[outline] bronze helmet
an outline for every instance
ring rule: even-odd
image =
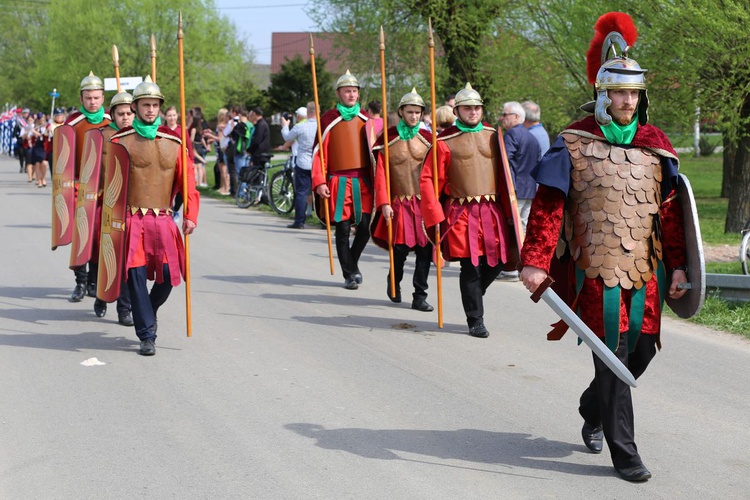
[[[143,82],[142,82],[135,87],[132,98],[133,102],[145,98],[152,98],[159,99],[163,104],[164,100],[164,97],[158,85],[152,81],[150,75],[147,75]]]
[[[469,106],[478,105],[483,107],[483,101],[479,93],[471,87],[470,83],[467,82],[466,86],[457,93],[455,97],[455,105],[456,107],[464,105]]]
[[[126,104],[128,105],[132,103],[133,99],[132,95],[125,91],[123,91],[118,93],[113,96],[110,102],[110,112],[117,106],[122,104]]]
[[[89,75],[84,78],[81,82],[80,87],[80,91],[89,90],[104,90],[104,86],[102,80],[98,77],[94,75],[92,71],[90,71]]]
[[[348,86],[360,88],[360,84],[355,76],[352,75],[348,69],[347,69],[346,73],[338,78],[335,89],[336,87],[337,91],[339,88]]]

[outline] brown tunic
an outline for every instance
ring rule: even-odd
[[[391,185],[391,194],[392,198],[398,197],[402,199],[409,199],[420,194],[420,188],[419,184],[422,164],[430,145],[421,135],[417,135],[408,141],[397,139],[389,144],[389,170]]]

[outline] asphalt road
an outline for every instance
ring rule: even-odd
[[[156,357],[141,358],[133,329],[118,325],[113,305],[104,319],[94,317],[91,297],[78,304],[67,301],[75,281],[68,265],[69,246],[50,252],[51,191],[27,183],[13,160],[0,158],[0,257],[5,264],[0,284],[0,499],[374,499],[583,498],[750,499],[750,342],[672,319],[664,321],[663,348],[634,391],[638,446],[654,477],[645,484],[629,484],[615,476],[606,448],[602,455],[589,454],[581,442],[577,400],[593,373],[590,353],[569,334],[560,342],[546,342],[545,334],[554,317],[544,304],[533,305],[521,284],[496,282],[486,293],[488,340],[467,336],[458,290],[458,267],[446,267],[444,274],[444,329],[437,329],[437,314],[412,311],[408,302],[395,306],[386,297],[387,253],[369,245],[361,261],[365,282],[357,291],[344,290],[342,277],[329,275],[324,230],[286,230],[286,220],[253,209],[243,210],[209,198],[203,201],[199,227],[191,239],[193,337],[186,338],[185,286],[177,287],[160,313]],[[430,301],[436,302],[433,272]],[[84,367],[93,357],[102,364]]]

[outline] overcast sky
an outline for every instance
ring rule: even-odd
[[[220,14],[228,18],[236,25],[241,36],[245,37],[250,47],[254,49],[256,63],[263,64],[271,64],[271,32],[302,32],[315,30],[315,25],[305,12],[306,7],[310,2],[297,0],[266,0],[216,0],[216,5]]]

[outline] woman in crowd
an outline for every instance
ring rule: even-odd
[[[204,138],[214,144],[217,156],[217,162],[214,170],[215,174],[215,184],[214,188],[218,190],[219,194],[225,195],[229,195],[230,187],[229,175],[225,157],[226,153],[226,149],[229,143],[229,137],[224,134],[229,118],[229,111],[225,108],[218,110],[216,129],[213,131],[208,129],[203,132]]]
[[[192,114],[193,119],[188,132],[191,142],[193,146],[195,167],[196,185],[202,187],[207,186],[206,177],[206,162],[205,158],[209,150],[210,145],[206,141],[203,132],[208,129],[208,125],[203,117],[201,108],[195,107]]]
[[[48,139],[47,130],[47,121],[45,115],[41,112],[37,114],[31,133],[34,135],[34,143],[31,152],[31,162],[33,170],[33,175],[36,180],[37,186],[41,188],[46,186],[47,163],[46,158],[45,143]]]

